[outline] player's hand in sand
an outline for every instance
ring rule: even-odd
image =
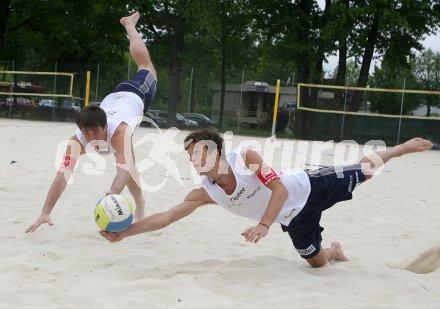
[[[107,239],[108,241],[112,243],[120,241],[124,238],[121,234],[116,232],[112,232],[100,231],[100,235]]]
[[[260,224],[257,225],[249,228],[244,231],[241,235],[244,236],[247,242],[252,242],[257,243],[259,240],[267,235],[269,230],[267,226]]]
[[[33,232],[41,225],[46,223],[50,226],[54,225],[53,224],[49,215],[47,214],[41,214],[36,221],[36,222],[29,226],[25,231],[25,233],[32,232]]]

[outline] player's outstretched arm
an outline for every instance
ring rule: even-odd
[[[272,191],[272,195],[265,211],[258,224],[247,229],[241,234],[247,241],[257,243],[259,240],[267,235],[270,227],[277,217],[285,202],[288,196],[288,192],[287,190],[273,169],[264,162],[258,153],[248,150],[246,153],[245,162],[246,166],[255,173],[256,177],[258,177],[263,184]]]
[[[56,175],[48,192],[45,203],[41,212],[41,213],[35,222],[28,227],[25,231],[26,233],[30,232],[34,232],[39,226],[46,223],[49,225],[53,225],[52,220],[51,222],[50,214],[60,196],[61,196],[67,184],[64,175],[59,170]]]
[[[117,172],[112,183],[111,187],[106,194],[120,194],[125,187],[129,181],[130,177],[130,171],[134,168],[134,163],[132,149],[132,143],[131,138],[132,132],[127,124],[123,123],[116,130],[113,136],[111,141],[112,145],[115,150]]]
[[[46,200],[39,216],[35,222],[28,227],[25,231],[26,233],[33,232],[43,224],[53,225],[51,220],[50,215],[58,200],[64,191],[67,185],[68,180],[73,172],[73,170],[79,157],[85,151],[76,137],[77,136],[72,136],[67,147],[62,161],[58,171],[47,194]]]
[[[193,189],[185,198],[184,201],[167,211],[151,215],[133,224],[125,231],[115,233],[111,232],[100,231],[101,236],[102,236],[111,242],[118,242],[126,237],[161,229],[191,214],[194,210],[203,205],[215,203],[203,188]]]

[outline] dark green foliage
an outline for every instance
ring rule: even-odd
[[[127,77],[128,50],[127,41],[123,28],[119,24],[119,18],[136,10],[142,14],[138,27],[147,42],[158,73],[159,87],[154,104],[168,107],[170,118],[175,111],[208,110],[211,102],[211,85],[216,84],[240,83],[244,70],[246,80],[260,80],[274,85],[277,79],[285,80],[295,74],[295,82],[322,83],[324,74],[322,65],[327,56],[339,53],[340,62],[332,83],[343,85],[348,73],[357,72],[357,77],[349,76],[350,83],[362,87],[368,85],[371,62],[378,57],[391,68],[399,68],[400,72],[376,73],[374,84],[378,84],[381,73],[388,87],[401,87],[403,75],[412,66],[414,50],[420,50],[419,39],[438,30],[440,15],[440,0],[417,1],[411,0],[328,0],[319,2],[311,0],[283,1],[243,0],[149,0],[139,1],[99,0],[93,1],[77,0],[3,0],[0,5],[0,61],[14,60],[17,70],[53,71],[56,62],[58,71],[77,72],[92,71],[92,85],[96,81],[98,62],[100,66],[99,95],[92,86],[92,97],[99,100],[114,87],[117,82]],[[296,118],[297,137],[307,138],[314,121],[313,116],[299,113]],[[414,87],[433,88],[421,82],[420,76],[413,72]],[[357,110],[365,98],[354,98],[353,110]],[[376,109],[394,113],[393,103]],[[358,69],[355,71],[346,66],[350,57]],[[353,126],[349,119],[346,123],[346,133]],[[431,101],[429,106],[437,106],[436,101]],[[136,68],[130,67],[130,73],[134,72]]]

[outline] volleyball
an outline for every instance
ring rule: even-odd
[[[99,200],[95,207],[94,215],[96,224],[101,230],[109,232],[119,232],[125,230],[130,226],[133,221],[133,209],[131,205],[129,200],[124,196],[115,194],[111,194],[106,196]]]

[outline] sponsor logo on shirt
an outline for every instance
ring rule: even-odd
[[[259,186],[255,189],[257,190],[254,190],[251,194],[246,197],[248,199],[250,199],[255,196],[255,194],[262,188]]]
[[[239,202],[241,203],[236,203],[232,202],[234,203],[228,203],[228,206],[229,208],[234,207],[238,207],[243,206],[243,203]]]
[[[296,210],[297,209],[292,209],[289,214],[285,216],[285,219],[287,219],[293,215],[293,214]]]
[[[230,197],[230,201],[233,202],[238,200],[243,194],[246,190],[244,187],[242,188],[232,197]]]
[[[243,203],[239,202],[237,202],[244,193],[247,190],[244,187],[240,189],[234,196],[229,198],[228,207],[238,207],[243,206]]]

